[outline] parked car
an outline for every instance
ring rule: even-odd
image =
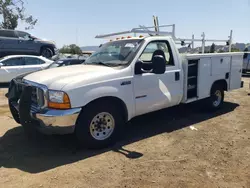
[[[58,49],[57,51],[56,45],[52,42],[42,40],[37,38],[26,32],[15,30],[8,30],[0,29],[0,56],[2,57],[8,55],[34,55],[43,56],[47,58],[50,58],[57,53]]]
[[[53,61],[41,56],[21,55],[13,55],[11,56],[5,56],[4,58],[0,59],[0,83],[8,83],[14,78],[19,75],[26,73],[34,72],[36,71],[45,69],[50,66],[53,62]]]
[[[47,69],[52,68],[60,67],[65,66],[74,65],[83,64],[85,61],[85,59],[69,58],[65,58],[67,59],[60,59],[56,61],[55,61],[50,65],[49,65]]]

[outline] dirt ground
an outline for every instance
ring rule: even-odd
[[[0,187],[6,188],[13,187],[58,187],[62,188],[67,187],[73,188],[80,187],[92,187],[96,188],[103,187],[171,187],[175,188],[198,187],[208,188],[221,187],[239,188],[241,187],[250,188],[250,95],[249,84],[250,78],[244,77],[245,88],[226,94],[226,100],[224,108],[215,113],[207,113],[200,110],[196,104],[180,106],[139,117],[129,123],[121,141],[114,147],[103,150],[89,151],[78,148],[72,135],[45,137],[37,142],[27,139],[24,135],[22,127],[16,124],[11,117],[7,107],[7,102],[4,97],[0,98]],[[7,90],[0,90],[1,95]]]

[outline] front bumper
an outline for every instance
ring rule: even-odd
[[[12,80],[9,89],[7,96],[9,100],[9,104],[12,115],[16,121],[16,122],[21,124],[25,127],[29,127],[45,134],[69,134],[74,132],[75,125],[79,114],[81,112],[81,108],[76,108],[65,110],[59,110],[44,108],[46,109],[36,109],[32,108],[31,94],[32,92],[32,86],[16,80]],[[20,93],[20,86],[22,87],[22,91]]]
[[[72,133],[74,132],[75,124],[80,112],[81,112],[81,108],[73,108],[75,109],[62,110],[48,109],[42,112],[31,112],[31,117],[39,122],[39,131],[44,133],[45,134],[67,134]]]

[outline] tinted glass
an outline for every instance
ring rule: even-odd
[[[30,38],[30,34],[25,32],[19,31],[17,31],[17,33],[18,37],[28,40]]]
[[[17,38],[17,36],[16,36],[14,31],[4,30],[0,30],[0,36],[2,37],[13,38]]]
[[[80,60],[71,60],[70,63],[70,65],[75,65],[80,64],[84,61]]]
[[[45,63],[41,60],[37,58],[30,57],[26,57],[25,60],[25,65],[37,65]]]
[[[24,65],[24,59],[22,58],[11,58],[13,59],[9,59],[1,62],[4,66],[19,66]]]

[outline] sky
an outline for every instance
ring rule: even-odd
[[[176,24],[176,33],[177,37],[191,38],[193,33],[196,38],[200,38],[202,32],[205,32],[207,38],[218,39],[227,39],[232,28],[233,32],[233,42],[239,42],[250,43],[250,0],[152,0],[125,0],[121,1],[117,0],[35,0],[25,0],[26,14],[30,14],[37,18],[38,22],[34,29],[28,32],[39,38],[55,41],[58,47],[70,44],[76,44],[80,46],[84,46],[99,45],[105,41],[95,38],[95,35],[129,30],[139,25],[152,26],[153,22],[152,16],[155,15],[159,17],[159,24]],[[18,29],[24,30],[24,23],[20,23]]]

